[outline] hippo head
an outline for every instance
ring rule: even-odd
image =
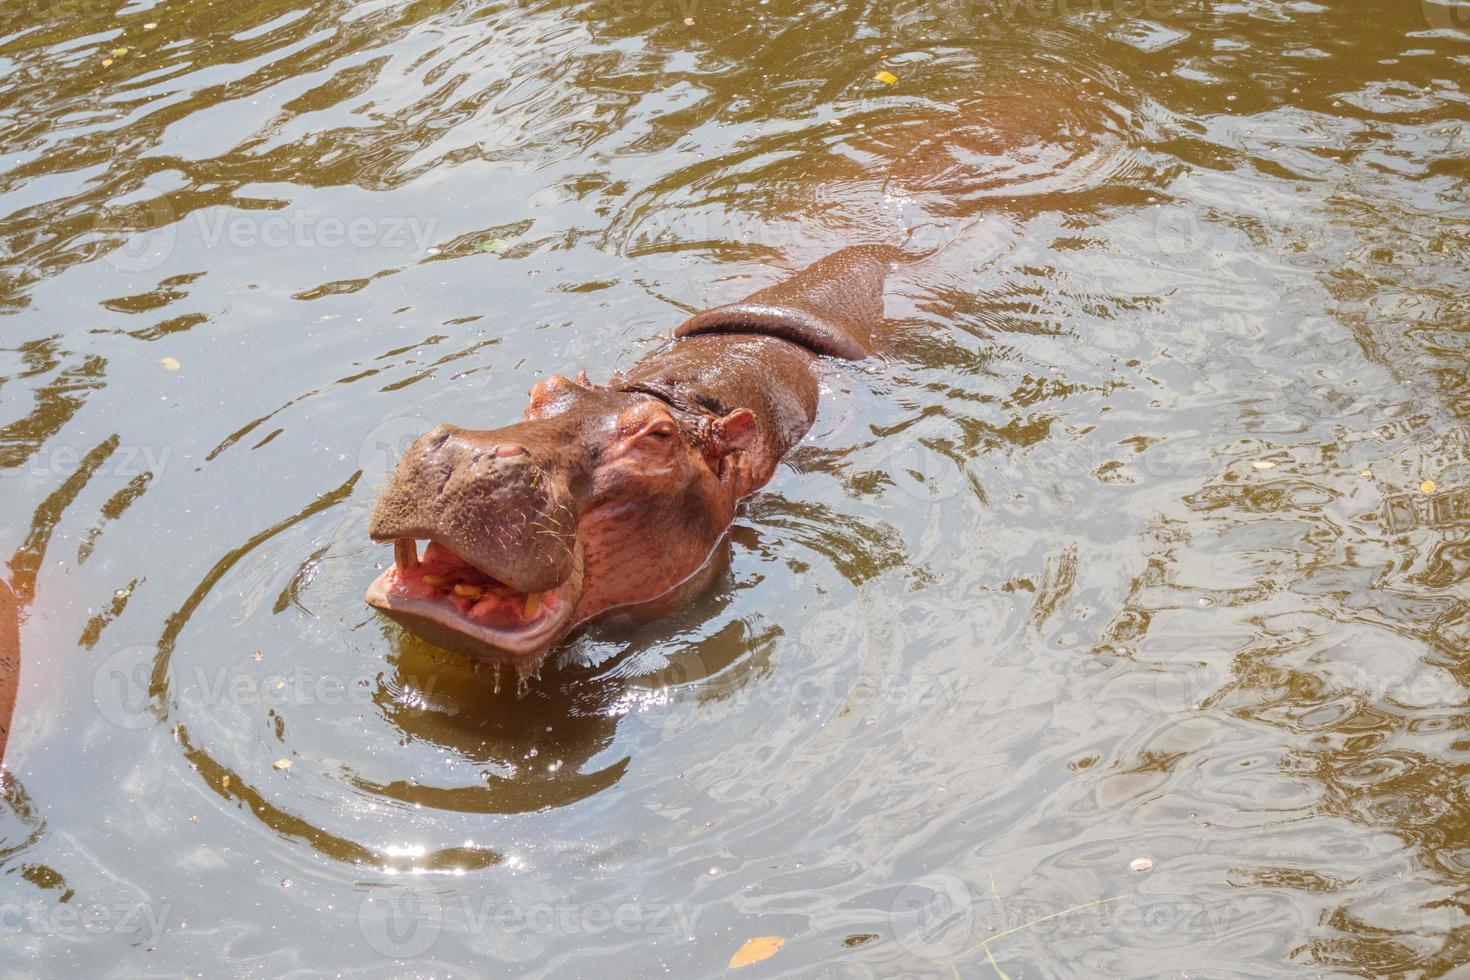
[[[654,395],[589,385],[584,373],[575,381],[556,375],[534,386],[524,420],[499,429],[477,430],[441,425],[418,439],[402,458],[377,503],[369,528],[373,540],[394,543],[396,562],[369,587],[366,600],[430,642],[483,660],[533,665],[576,625],[613,608],[649,603],[674,590],[702,568],[733,517],[736,502],[743,491],[737,452],[756,438],[753,413],[742,408],[721,416],[682,411]]]

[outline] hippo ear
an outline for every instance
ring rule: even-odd
[[[726,454],[734,450],[747,451],[755,446],[759,433],[754,414],[748,409],[741,408],[733,410],[718,421]]]
[[[865,245],[841,249],[779,284],[761,290],[741,301],[702,312],[675,329],[676,338],[709,333],[759,334],[780,337],[819,354],[857,360],[874,354],[878,348],[877,335],[883,325],[883,288],[885,279],[903,253],[889,246]]]

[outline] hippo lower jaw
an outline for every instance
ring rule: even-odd
[[[395,539],[394,564],[375,579],[366,592],[365,601],[388,615],[413,633],[436,645],[485,662],[523,664],[536,661],[571,629],[584,581],[582,552],[578,545],[569,577],[559,585],[541,592],[529,594],[517,591],[438,543],[430,543],[421,561],[415,539]]]

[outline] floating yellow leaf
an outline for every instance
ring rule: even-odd
[[[1361,472],[1360,477],[1367,479],[1371,479],[1373,476],[1371,469],[1366,469]]]
[[[103,58],[100,64],[104,67],[110,66],[114,61],[110,58]]]
[[[111,52],[114,57],[121,57],[127,54],[130,49],[126,47],[120,47],[113,50]]]
[[[898,77],[887,70],[881,70],[874,75],[874,79],[888,85],[892,85],[898,81]]]
[[[282,770],[289,769],[292,765],[292,760],[286,758],[282,758],[275,761],[273,765],[275,769]]]
[[[767,936],[750,939],[732,956],[729,962],[729,968],[738,968],[764,960],[776,954],[784,944],[784,938],[777,936]]]
[[[1426,494],[1433,494],[1437,488],[1433,480],[1425,480],[1420,487],[1421,491]]]
[[[166,356],[160,359],[160,362],[164,368],[170,371],[178,371],[181,367],[181,363],[175,358]]]

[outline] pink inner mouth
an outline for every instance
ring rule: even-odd
[[[395,547],[396,564],[382,577],[381,586],[387,597],[441,602],[453,607],[461,616],[475,624],[496,630],[522,632],[561,613],[565,599],[560,590],[531,594],[520,592],[486,574],[437,543],[430,543],[421,557],[409,556],[408,549],[417,550],[414,541],[398,541]]]

